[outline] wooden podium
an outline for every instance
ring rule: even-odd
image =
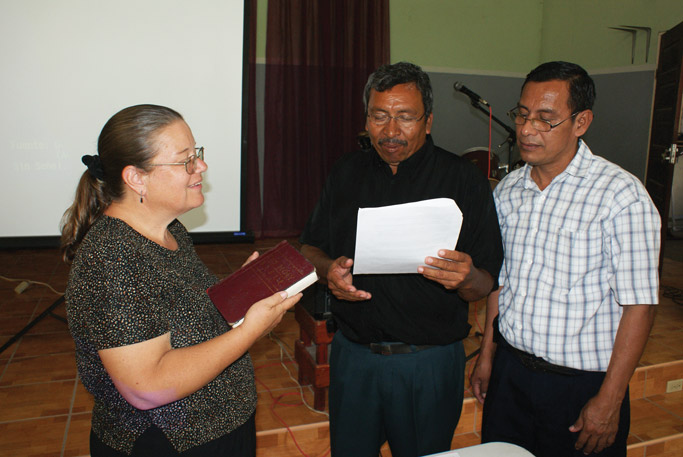
[[[295,343],[295,359],[298,365],[298,380],[301,385],[311,384],[314,392],[314,408],[321,411],[325,409],[325,396],[326,390],[329,385],[329,364],[328,359],[329,345],[332,341],[333,333],[328,333],[326,320],[316,320],[301,303],[296,303],[295,308],[295,318],[300,328],[300,337]]]

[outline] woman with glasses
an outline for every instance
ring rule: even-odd
[[[62,247],[66,261],[72,263],[66,294],[68,323],[75,342],[79,377],[94,399],[90,444],[92,456],[254,456],[256,391],[252,364],[247,349],[279,323],[283,315],[302,295],[286,298],[279,293],[254,304],[239,327],[231,328],[213,306],[205,290],[218,281],[197,256],[186,229],[176,218],[203,203],[202,174],[207,168],[203,148],[196,146],[192,133],[180,114],[168,108],[154,105],[138,105],[121,110],[106,123],[98,139],[98,155],[82,157],[87,168],[80,180],[73,205],[66,211],[62,224]]]

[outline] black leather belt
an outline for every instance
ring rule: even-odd
[[[406,354],[413,353],[434,347],[434,345],[413,345],[402,343],[372,343],[364,345],[368,347],[374,354],[389,355]]]
[[[567,376],[575,376],[583,374],[583,371],[553,364],[541,358],[518,349],[508,343],[501,334],[498,327],[498,317],[496,317],[493,324],[494,334],[494,342],[500,347],[506,348],[516,356],[526,368],[536,372],[556,374]]]

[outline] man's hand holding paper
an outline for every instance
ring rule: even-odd
[[[421,274],[425,277],[440,283],[448,289],[456,289],[471,281],[474,273],[474,269],[471,257],[467,254],[458,251],[442,249],[438,253],[438,257],[428,257],[424,260],[428,267],[421,266],[417,268],[417,272]]]

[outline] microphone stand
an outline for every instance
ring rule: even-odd
[[[507,132],[508,136],[504,142],[499,147],[504,143],[508,143],[508,169],[505,173],[509,172],[512,165],[511,161],[512,149],[516,141],[516,131],[503,122],[491,113],[491,118]],[[470,97],[471,105],[485,114],[489,117],[489,110],[483,108],[479,100]],[[492,151],[489,152],[492,154]]]

